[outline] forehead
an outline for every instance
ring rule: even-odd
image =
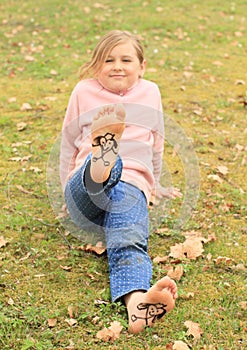
[[[137,56],[137,52],[135,46],[134,48],[134,44],[130,41],[128,41],[124,43],[121,43],[117,45],[111,50],[110,49],[109,55],[113,55],[112,56],[121,54],[122,55],[133,56]]]

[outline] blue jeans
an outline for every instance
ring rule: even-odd
[[[110,275],[110,284],[112,300],[115,301],[127,294],[136,290],[141,290],[145,291],[149,289],[152,272],[152,264],[147,252],[148,240],[149,233],[148,228],[149,224],[146,198],[142,191],[136,187],[120,180],[122,169],[122,162],[119,156],[115,165],[112,169],[110,177],[104,184],[97,184],[93,182],[90,176],[91,155],[89,155],[84,164],[71,178],[68,182],[65,189],[65,200],[71,218],[77,226],[88,231],[103,230],[105,235]]]

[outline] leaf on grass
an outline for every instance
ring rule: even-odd
[[[16,188],[22,192],[23,193],[28,194],[32,194],[34,193],[30,191],[25,189],[22,185],[16,185]]]
[[[229,172],[227,167],[225,166],[217,166],[217,168],[218,172],[222,175],[227,175],[228,173]]]
[[[215,261],[216,265],[218,265],[222,263],[228,265],[229,265],[235,261],[231,258],[226,257],[222,256],[218,256],[215,260],[214,258],[214,263]]]
[[[187,292],[189,293],[180,296],[181,298],[186,300],[194,298],[195,293],[193,292]]]
[[[22,130],[26,129],[27,125],[25,122],[19,122],[21,123],[17,123],[17,130],[20,131],[24,131]]]
[[[172,349],[175,350],[190,350],[190,349],[187,344],[182,341],[175,341]]]
[[[12,157],[7,160],[11,161],[22,162],[27,161],[33,156],[31,155],[26,155],[28,156],[20,157]]]
[[[123,326],[117,321],[113,321],[115,322],[112,322],[109,328],[105,328],[97,332],[96,336],[97,338],[106,342],[112,341],[110,342],[112,342],[119,338],[121,332],[123,328]]]
[[[71,319],[74,318],[75,307],[71,305],[69,305],[68,308],[68,314]]]
[[[192,335],[195,339],[200,339],[202,334],[203,334],[203,332],[198,323],[195,323],[191,321],[185,321],[184,324],[188,329],[187,333],[188,335]]]
[[[99,242],[94,246],[90,244],[86,244],[88,245],[78,247],[79,250],[83,250],[84,251],[96,253],[97,255],[101,255],[106,251],[106,247],[105,246],[104,247],[102,242]]]
[[[208,175],[208,179],[210,179],[217,182],[221,183],[224,181],[217,175]]]
[[[66,271],[71,271],[72,269],[72,267],[70,266],[66,266],[60,265],[61,268]]]
[[[183,266],[181,265],[179,265],[174,268],[175,269],[170,269],[167,274],[167,276],[168,276],[173,279],[179,281],[183,275],[184,271]]]
[[[23,103],[20,109],[22,111],[27,111],[32,110],[32,106],[28,103]]]
[[[201,243],[201,239],[197,238],[198,239],[187,239],[183,244],[184,249],[184,253],[187,257],[188,258],[193,260],[202,255],[203,251],[204,251],[202,241]]]
[[[7,302],[9,305],[14,305],[14,300],[10,297]]]
[[[5,247],[8,243],[9,242],[5,240],[3,236],[0,236],[0,248]]]
[[[171,257],[180,259],[185,257],[183,249],[183,244],[181,243],[177,244],[173,245],[175,246],[170,247],[170,254],[169,254]]]
[[[241,308],[241,309],[246,310],[247,310],[247,301],[241,301],[243,302],[239,302],[239,304]]]
[[[202,238],[196,237],[194,238],[187,238],[184,243],[176,244],[177,245],[171,247],[170,249],[170,253],[169,255],[174,258],[186,258],[191,259],[193,260],[202,255],[203,251],[204,251],[203,246],[201,239]]]
[[[55,318],[50,318],[46,321],[48,322],[48,326],[51,328],[55,327],[57,323],[57,319]]]
[[[77,324],[77,320],[73,318],[68,318],[70,319],[65,319],[65,322],[67,322],[67,324],[71,327],[76,325]]]
[[[167,228],[157,228],[155,231],[155,233],[162,235],[169,236],[171,235],[171,233],[169,229]]]
[[[153,261],[153,262],[158,263],[166,262],[169,258],[170,257],[166,256],[163,257],[158,256],[154,258]]]
[[[34,172],[35,173],[41,173],[42,171],[40,168],[31,166],[29,170]]]

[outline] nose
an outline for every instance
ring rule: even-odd
[[[116,60],[114,63],[113,68],[115,70],[121,70],[122,68],[121,61],[120,60]]]

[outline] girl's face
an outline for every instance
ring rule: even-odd
[[[129,42],[123,43],[113,48],[109,55],[106,59],[101,68],[97,76],[98,80],[103,87],[113,92],[118,94],[125,93],[127,89],[131,88],[143,74],[145,70],[146,64],[145,59],[141,64],[138,58],[136,50],[130,40]]]

